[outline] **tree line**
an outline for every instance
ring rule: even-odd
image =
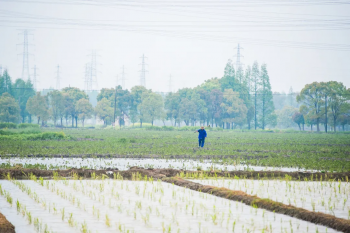
[[[32,116],[35,116],[37,124],[45,125],[49,119],[55,124],[61,126],[71,124],[71,127],[78,127],[78,120],[84,125],[85,119],[100,118],[106,125],[117,123],[122,127],[128,119],[132,124],[139,123],[141,127],[144,122],[153,124],[157,120],[165,122],[169,120],[174,127],[183,124],[188,126],[201,125],[208,125],[230,129],[237,128],[262,129],[278,127],[287,128],[299,125],[299,129],[304,128],[305,124],[312,127],[316,125],[318,132],[320,129],[319,125],[323,123],[326,130],[328,124],[335,129],[340,123],[343,127],[349,123],[349,90],[341,83],[333,81],[326,83],[317,83],[307,84],[298,95],[292,95],[293,91],[288,95],[272,93],[269,75],[265,64],[259,65],[255,62],[244,70],[240,66],[236,71],[230,59],[225,66],[223,77],[210,79],[194,88],[184,88],[172,93],[163,96],[141,86],[135,86],[129,90],[123,90],[121,86],[113,88],[103,88],[97,96],[97,104],[94,108],[89,101],[89,97],[84,91],[74,87],[67,87],[60,90],[54,90],[45,95],[34,91],[33,86],[30,81],[17,80],[13,83],[7,71],[0,77],[0,121],[7,122],[32,122]],[[331,121],[326,118],[331,117]]]

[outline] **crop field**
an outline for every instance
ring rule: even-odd
[[[350,219],[350,184],[346,182],[335,181],[331,182],[327,181],[301,181],[279,180],[262,180],[232,179],[228,180],[222,179],[208,179],[206,180],[192,180],[194,181],[203,184],[219,187],[224,187],[229,189],[242,191],[251,195],[255,195],[261,198],[268,198],[288,205],[292,205],[312,211],[322,212],[346,219]]]
[[[145,181],[99,180],[52,180],[48,181],[31,177],[31,180],[24,181],[14,180],[1,181],[1,194],[6,198],[7,204],[3,199],[1,205],[5,206],[7,217],[12,218],[21,218],[17,222],[23,228],[23,232],[30,232],[25,229],[49,232],[338,232],[331,229],[287,216],[247,206],[241,203],[227,200],[158,181],[149,180]],[[20,233],[21,227],[17,227]]]
[[[0,152],[1,158],[14,157],[45,157],[49,158],[56,157],[60,158],[65,157],[95,158],[102,157],[130,158],[185,159],[209,160],[217,164],[240,166],[276,167],[279,171],[283,166],[285,168],[342,172],[350,170],[350,134],[338,134],[292,133],[248,132],[226,131],[208,131],[205,148],[198,149],[197,135],[190,131],[164,131],[132,130],[63,130],[66,138],[59,140],[23,140],[19,138],[23,135],[6,135],[0,136],[1,141]],[[2,166],[6,166],[6,162],[2,161]],[[40,166],[40,160],[37,165]]]
[[[65,129],[61,132],[43,129],[35,131],[8,130],[0,136],[0,211],[15,228],[16,232],[80,232],[84,233],[109,232],[161,232],[165,233],[190,232],[204,233],[209,232],[275,233],[314,232],[350,232],[350,134],[325,134],[290,132],[251,132],[218,130],[208,131],[205,147],[199,150],[197,143],[197,135],[190,131],[153,131],[145,129],[123,130]]]

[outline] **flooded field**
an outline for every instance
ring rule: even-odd
[[[86,180],[38,180],[25,181],[9,180],[0,181],[2,195],[0,201],[4,213],[8,219],[12,220],[18,232],[33,232],[37,230],[49,232],[263,232],[338,232],[331,229],[287,216],[248,206],[241,203],[232,201],[158,181]],[[12,203],[6,201],[11,197]]]

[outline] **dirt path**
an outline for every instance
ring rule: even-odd
[[[0,233],[15,233],[15,227],[8,221],[4,215],[0,213]]]

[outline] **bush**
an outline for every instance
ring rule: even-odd
[[[0,135],[12,135],[16,133],[6,130],[0,130]]]
[[[25,139],[30,140],[58,140],[65,139],[66,137],[64,133],[65,132],[45,132],[45,133],[30,135]]]
[[[199,129],[201,127],[197,126],[182,126],[184,127],[176,128],[180,131],[194,131]]]
[[[26,123],[22,123],[18,125],[19,130],[20,129],[29,128],[40,128],[40,125],[36,124]]]
[[[0,123],[0,129],[8,128],[9,129],[16,129],[17,127],[18,126],[14,123]]]

